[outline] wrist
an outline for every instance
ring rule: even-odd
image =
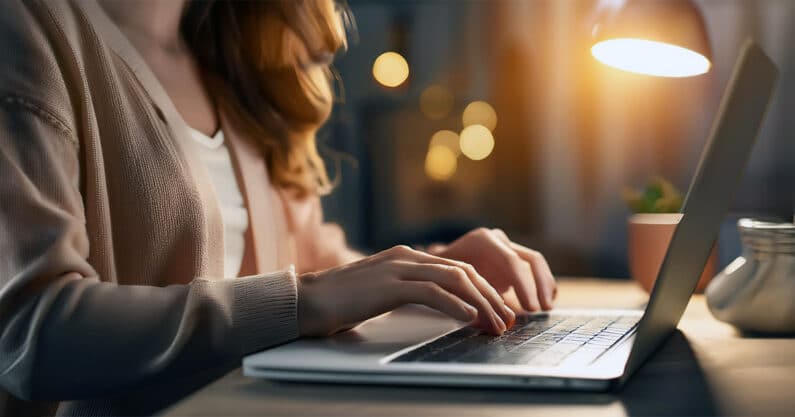
[[[330,327],[325,323],[329,319],[328,314],[324,313],[318,303],[319,298],[316,293],[318,290],[318,284],[321,279],[316,273],[306,273],[297,277],[296,281],[297,289],[297,315],[299,331],[300,336],[322,336],[328,334],[324,330]]]
[[[296,280],[297,294],[297,317],[300,336],[306,336],[310,331],[311,315],[312,317],[311,297],[309,294],[311,285],[310,281],[313,279],[306,274],[303,274],[298,276]]]

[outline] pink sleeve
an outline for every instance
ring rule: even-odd
[[[315,196],[301,199],[289,198],[286,193],[282,193],[288,213],[287,215],[292,237],[295,243],[297,259],[296,267],[299,272],[309,272],[323,270],[361,259],[362,255],[348,247],[344,232],[340,226],[334,223],[327,223],[323,221],[323,213],[319,197]]]

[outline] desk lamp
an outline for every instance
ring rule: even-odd
[[[599,61],[609,66],[630,72],[662,77],[688,77],[703,74],[709,71],[711,53],[704,20],[698,8],[690,0],[602,0],[597,6],[598,16],[593,29],[594,43],[591,49],[592,55]]]

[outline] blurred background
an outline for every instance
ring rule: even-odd
[[[626,223],[630,213],[620,195],[625,186],[642,187],[654,175],[662,176],[686,192],[740,47],[747,37],[755,37],[781,70],[778,88],[740,189],[720,237],[720,261],[724,265],[740,252],[734,223],[744,215],[792,220],[795,187],[795,0],[710,0],[693,2],[703,16],[712,53],[712,68],[704,75],[687,78],[659,78],[625,72],[605,66],[590,55],[598,3],[590,0],[397,1],[347,0],[356,22],[349,50],[336,60],[338,105],[319,136],[321,151],[340,185],[323,202],[327,218],[344,226],[351,245],[369,253],[400,243],[419,244],[451,241],[475,226],[502,227],[514,240],[544,252],[555,274],[627,278]]]

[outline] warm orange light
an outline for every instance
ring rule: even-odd
[[[436,85],[432,85],[425,89],[420,96],[420,109],[425,115],[431,119],[440,119],[448,116],[453,107],[454,101],[453,95],[449,90],[442,86]]]
[[[434,134],[431,138],[429,148],[432,148],[436,146],[441,146],[445,147],[449,149],[457,156],[460,154],[459,137],[457,133],[449,130],[440,130]]]
[[[433,180],[442,181],[450,179],[455,173],[457,169],[457,157],[455,153],[445,146],[431,146],[428,151],[425,162],[425,171],[427,176]]]
[[[463,115],[463,125],[465,127],[477,124],[484,126],[489,130],[493,131],[497,124],[497,114],[493,107],[488,103],[484,101],[475,101],[466,106]]]
[[[460,135],[460,149],[464,155],[473,160],[480,160],[484,159],[490,155],[494,147],[494,139],[489,129],[483,125],[475,124],[463,129]]]
[[[685,77],[699,75],[707,72],[710,68],[710,62],[705,56],[686,48],[666,43],[642,39],[618,38],[599,42],[591,48],[591,53],[596,59],[605,64],[629,72],[665,77]]]
[[[409,66],[405,58],[396,52],[385,52],[375,59],[372,70],[374,78],[381,84],[388,87],[396,87],[402,84],[409,76]]]

